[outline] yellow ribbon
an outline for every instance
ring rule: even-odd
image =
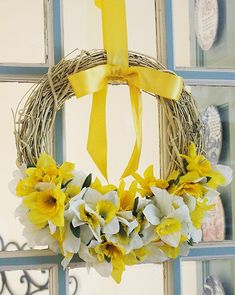
[[[103,38],[104,48],[107,52],[107,64],[97,66],[93,68],[70,75],[68,78],[76,96],[79,98],[85,95],[93,93],[93,97],[87,148],[90,155],[105,178],[107,179],[107,145],[106,122],[106,100],[108,81],[123,81],[127,83],[129,87],[132,111],[133,115],[136,137],[135,145],[130,159],[122,177],[130,175],[136,171],[138,167],[141,150],[142,140],[142,116],[141,89],[148,92],[170,99],[178,100],[180,96],[183,82],[181,78],[173,74],[149,68],[136,66],[132,67],[128,67],[127,32],[126,27],[125,0],[95,0],[97,6],[101,8],[102,12],[103,34]]]

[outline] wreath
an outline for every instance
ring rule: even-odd
[[[198,109],[192,96],[182,87],[180,78],[166,69],[155,59],[138,53],[128,52],[128,65],[116,64],[103,82],[113,84],[128,84],[132,92],[133,112],[136,123],[137,137],[132,157],[123,176],[118,184],[103,184],[98,178],[92,179],[92,174],[75,170],[75,163],[65,162],[60,166],[49,154],[51,130],[53,130],[56,114],[63,106],[64,102],[74,96],[74,91],[77,96],[85,95],[87,87],[102,101],[106,89],[97,84],[97,75],[113,66],[110,62],[112,51],[107,43],[104,50],[83,51],[74,59],[65,58],[51,68],[33,88],[25,104],[20,103],[14,115],[18,170],[15,174],[15,184],[16,195],[22,198],[22,204],[17,208],[16,213],[24,227],[23,233],[30,247],[46,245],[55,252],[63,254],[62,266],[66,268],[74,255],[96,269],[102,276],[112,276],[115,281],[119,283],[126,265],[132,265],[143,262],[161,262],[175,258],[179,255],[187,255],[190,245],[201,240],[202,236],[201,226],[203,221],[214,207],[215,197],[219,195],[218,186],[229,184],[232,177],[231,168],[221,165],[212,165],[206,158],[204,150],[203,127]],[[165,178],[158,179],[153,174],[153,164],[149,166],[142,175],[136,173],[141,146],[139,111],[141,77],[146,74],[147,69],[147,78],[153,74],[154,84],[164,82],[161,90],[151,91],[156,87],[141,87],[142,90],[154,96],[167,120],[166,129],[167,151],[169,162]],[[99,160],[103,155],[97,154],[97,145],[94,151],[91,143],[90,152],[94,160],[103,174],[107,179],[105,159],[100,165]],[[113,10],[112,5],[121,5],[123,10],[124,1],[115,2],[103,0],[101,7],[104,15],[104,7]],[[89,78],[83,75],[91,72],[96,76],[89,86],[81,84]],[[141,68],[136,84],[132,86],[133,70]],[[101,107],[96,105],[92,122],[99,125],[96,116]],[[126,175],[132,175],[133,180],[128,188],[124,180]],[[105,140],[98,144],[102,153],[106,153]],[[113,13],[109,10],[107,17],[114,21]],[[172,79],[180,82],[172,88]],[[95,135],[90,132],[89,137],[93,140]],[[102,131],[98,140],[106,133]],[[171,92],[176,94],[169,95],[169,87]]]

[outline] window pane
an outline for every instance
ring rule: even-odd
[[[124,273],[123,272],[122,280],[120,284],[115,283],[112,278],[104,278],[99,275],[95,270],[91,269],[89,273],[86,268],[82,268],[70,269],[69,273],[70,277],[70,286],[69,295],[85,295],[89,294],[96,295],[106,295],[113,294],[111,295],[133,294],[137,295],[150,294],[156,294],[160,295],[163,294],[163,264],[143,264],[141,265],[128,267]]]
[[[23,0],[19,1],[9,0],[0,0],[0,44],[1,42],[0,51],[0,63],[44,63],[45,61],[44,27],[44,21],[43,0]]]
[[[21,245],[26,241],[22,235],[22,227],[19,222],[14,216],[14,212],[21,201],[20,197],[13,196],[8,187],[13,178],[13,171],[17,170],[16,163],[16,151],[13,130],[14,130],[12,113],[11,112],[11,108],[15,110],[21,98],[32,85],[31,84],[15,83],[0,83],[0,89],[1,97],[4,101],[4,105],[2,105],[0,120],[0,136],[1,140],[0,147],[0,160],[2,171],[0,180],[1,192],[0,220],[0,235],[3,239],[4,247],[1,247],[0,250],[16,250],[17,247],[11,246],[4,249],[8,242],[15,241]]]
[[[235,165],[235,156],[234,152],[235,148],[234,125],[234,117],[235,105],[234,101],[235,91],[235,87],[220,87],[198,86],[192,86],[191,91],[197,102],[200,110],[203,116],[203,120],[205,125],[205,136],[207,152],[207,156],[213,164],[218,164],[229,165],[234,171]],[[214,215],[211,220],[203,225],[203,239],[206,241],[214,240],[233,239],[235,238],[234,228],[235,220],[235,205],[233,196],[235,188],[235,182],[233,178],[231,185],[226,187],[221,187],[221,196],[217,200],[217,207],[215,208]]]
[[[234,278],[234,274],[235,258],[231,259],[218,259],[199,261],[183,261],[181,264],[182,291],[182,295],[186,295],[217,294],[234,294],[235,289]]]
[[[49,295],[48,282],[49,284],[49,269],[43,270],[24,270],[4,271],[0,271],[0,294],[5,295],[11,295],[15,294],[19,295],[32,294]]]
[[[235,31],[234,18],[235,1],[203,0],[184,0],[180,1],[172,0],[173,6],[173,23],[174,45],[174,49],[175,65],[178,67],[194,67],[217,68],[235,68],[235,58],[233,53],[235,49],[235,42],[234,35]]]
[[[64,35],[65,55],[77,48],[80,50],[85,49],[83,50],[98,49],[103,48],[102,41],[102,28],[101,13],[99,9],[95,6],[94,1],[72,0],[69,1],[63,0],[64,16]],[[139,0],[135,0],[134,2],[130,1],[126,1],[129,50],[135,51],[153,56],[156,56],[156,44],[155,7],[154,0],[145,1]]]

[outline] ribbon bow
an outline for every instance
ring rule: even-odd
[[[108,82],[113,81],[117,81],[126,82],[129,87],[130,97],[136,136],[136,142],[130,159],[122,177],[130,175],[136,171],[138,167],[142,143],[142,116],[141,89],[148,92],[170,99],[178,100],[180,96],[182,88],[182,78],[170,73],[140,66],[130,67],[128,65],[127,35],[126,30],[125,0],[95,0],[97,5],[102,9],[104,47],[107,52],[107,64],[97,66],[93,68],[70,75],[68,78],[76,96],[79,98],[85,95],[93,93],[93,97],[87,148],[90,155],[105,178],[107,179],[107,145],[106,122],[106,99]]]

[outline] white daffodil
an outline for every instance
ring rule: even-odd
[[[74,233],[73,232],[71,228],[72,226],[70,222],[67,222],[65,228],[65,232],[63,241],[62,245],[64,258],[62,262],[62,265],[64,269],[66,268],[73,257],[73,255],[78,253],[80,249],[81,245],[81,243],[88,244],[91,240],[93,237],[93,235],[88,225],[82,225],[78,228],[76,228],[76,234]]]
[[[118,219],[116,215],[118,211],[119,207],[119,199],[116,191],[112,191],[107,193],[103,195],[97,191],[91,188],[88,188],[85,193],[83,199],[86,204],[97,214],[102,230],[103,234],[116,234],[119,230],[119,224]]]
[[[75,170],[72,172],[74,176],[74,178],[68,183],[72,185],[79,186],[81,189],[87,176],[84,172]]]
[[[188,237],[188,223],[190,223],[190,219],[189,212],[188,208],[181,198],[171,196],[167,191],[155,187],[151,187],[152,191],[154,195],[152,198],[152,203],[148,204],[143,211],[143,213],[150,224],[156,227],[154,230],[157,235],[162,241],[170,246],[174,247],[178,247],[180,243],[182,235]]]
[[[100,245],[100,243],[94,240],[92,240],[88,247],[86,244],[82,243],[79,252],[79,256],[82,260],[86,262],[87,266],[87,268],[93,267],[100,275],[104,277],[108,277],[111,275],[112,271],[112,264],[105,260],[103,252],[102,254],[101,252],[100,255],[94,251],[95,247]]]
[[[49,246],[49,247],[53,252],[58,253],[60,252],[58,242],[54,239],[50,233],[49,227],[48,226],[44,227],[46,228],[40,229],[30,222],[28,212],[29,214],[29,209],[25,207],[25,206],[21,204],[15,211],[15,217],[19,217],[19,219],[21,223],[24,227],[23,232],[23,236],[26,238],[28,246],[32,248],[36,246]]]
[[[83,190],[76,196],[71,199],[67,205],[66,208],[64,215],[67,220],[72,223],[72,224],[74,228],[87,224],[96,239],[100,241],[100,234],[101,228],[98,214],[85,202],[84,197],[85,194],[88,189],[87,188],[83,188]]]
[[[138,249],[142,247],[143,246],[143,242],[137,231],[135,230],[138,226],[139,225],[136,219],[132,216],[132,221],[128,221],[128,220],[122,217],[118,217],[119,225],[119,232],[115,234],[111,235],[112,234],[106,234],[106,239],[111,242],[115,244],[121,245],[121,246],[125,251],[126,255],[127,254],[134,249]]]

